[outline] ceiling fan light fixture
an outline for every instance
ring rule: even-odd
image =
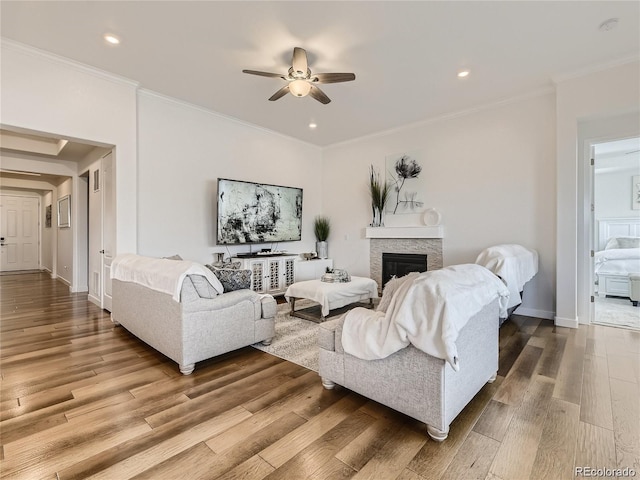
[[[311,89],[311,84],[304,80],[293,80],[289,85],[289,90],[294,96],[301,97],[308,95]]]

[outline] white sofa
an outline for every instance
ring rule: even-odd
[[[319,335],[319,372],[324,387],[330,389],[338,384],[423,422],[427,425],[427,432],[435,441],[443,441],[448,435],[449,425],[486,383],[494,381],[497,375],[499,354],[498,335],[500,317],[506,310],[509,292],[503,281],[484,267],[477,265],[459,265],[420,274],[412,273],[387,283],[376,312],[355,308],[338,319],[321,324]]]
[[[195,363],[258,342],[269,344],[275,333],[276,302],[272,296],[258,294],[248,289],[237,290],[219,294],[207,283],[203,290],[203,280],[210,274],[202,270],[203,275],[189,274],[180,281],[179,292],[175,294],[156,290],[136,280],[122,280],[115,274],[113,280],[113,296],[112,321],[122,326],[138,338],[178,363],[180,372],[187,375],[194,371]],[[160,259],[146,260],[141,265],[163,266],[159,261],[170,262],[176,261]],[[134,271],[130,278],[144,278],[145,271]],[[117,257],[113,264],[117,267]]]
[[[473,317],[461,331],[456,343],[462,368],[457,372],[444,360],[427,354],[411,345],[383,359],[373,360],[363,360],[345,352],[341,341],[344,316],[321,324],[319,336],[319,371],[324,387],[330,389],[336,384],[340,385],[425,423],[430,437],[437,441],[443,441],[448,435],[449,425],[485,384],[495,381],[498,368],[498,339],[499,317],[498,301],[496,300]]]

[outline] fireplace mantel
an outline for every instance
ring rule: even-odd
[[[439,239],[443,238],[443,227],[439,225],[437,226],[420,226],[388,227],[366,227],[365,238],[375,238],[418,239]]]

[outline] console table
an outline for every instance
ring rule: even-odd
[[[264,255],[256,255],[249,257],[233,257],[232,262],[240,262],[241,268],[252,271],[251,287],[255,292],[276,295],[284,294],[287,288],[297,281],[304,280],[319,279],[325,271],[327,267],[332,268],[334,263],[331,259],[303,260],[296,254],[279,254],[274,256]]]

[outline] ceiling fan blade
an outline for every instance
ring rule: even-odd
[[[327,104],[331,102],[330,98],[320,89],[316,86],[311,84],[311,88],[309,94],[310,96],[323,104]]]
[[[305,50],[299,47],[295,47],[293,52],[292,65],[295,73],[302,75],[307,75],[308,67],[307,55]]]
[[[269,98],[269,101],[274,101],[279,99],[289,93],[289,84],[286,85],[280,89]]]
[[[313,82],[325,84],[331,83],[335,83],[351,81],[355,80],[355,74],[351,73],[320,73],[318,74],[314,74],[312,78]]]
[[[276,73],[265,72],[252,70],[242,70],[243,73],[267,77],[280,78],[285,79],[284,75]]]

